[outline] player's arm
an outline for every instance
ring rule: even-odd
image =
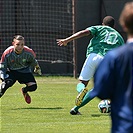
[[[34,69],[34,73],[36,73],[40,75],[42,75],[40,66],[37,60],[35,60],[37,59],[32,56],[30,63],[32,64],[30,64]]]
[[[37,60],[36,59],[36,55],[34,51],[28,47],[26,46],[24,46],[25,51],[29,52],[31,55],[30,62],[31,64],[30,65],[34,67],[34,72],[40,75],[42,75],[41,70],[41,69]]]
[[[87,29],[83,30],[82,30],[78,32],[77,32],[74,34],[64,39],[57,39],[57,44],[60,46],[65,46],[70,42],[73,40],[80,38],[84,36],[86,36],[90,35],[90,31]]]
[[[40,66],[38,62],[34,57],[31,62],[31,66],[35,67],[34,68],[34,73],[36,73],[40,75],[42,75]]]
[[[34,70],[34,72],[40,75],[42,75],[41,69],[37,60],[36,59],[36,64]]]
[[[8,74],[6,74],[7,70],[7,63],[6,62],[5,53],[3,53],[0,61],[0,78],[2,81],[6,80],[4,79],[8,77]]]

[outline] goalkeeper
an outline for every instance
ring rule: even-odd
[[[14,85],[14,84],[17,80],[20,84],[25,84],[26,86],[21,89],[21,91],[24,97],[25,101],[29,104],[31,103],[31,98],[28,92],[32,92],[36,90],[37,88],[37,84],[35,79],[32,73],[32,69],[30,68],[35,67],[34,72],[39,74],[40,76],[41,74],[41,70],[37,61],[35,58],[36,57],[34,51],[28,47],[27,46],[23,46],[25,45],[25,41],[24,37],[20,35],[15,35],[12,42],[12,46],[10,46],[6,49],[2,55],[0,63],[0,77],[2,81],[1,85],[0,86],[0,97],[2,97],[8,88]]]
[[[91,89],[89,92],[88,89],[89,88],[86,88],[91,78],[92,78],[97,67],[103,58],[106,53],[114,48],[122,45],[123,43],[124,45],[124,41],[122,37],[114,28],[115,21],[113,17],[111,16],[106,16],[103,20],[103,21],[102,25],[94,26],[89,27],[84,30],[82,30],[64,39],[57,39],[57,44],[60,46],[66,46],[70,41],[86,36],[92,35],[93,37],[90,41],[90,42],[87,49],[87,57],[82,68],[79,78],[79,83],[77,84],[77,88],[76,88],[79,94],[78,95],[76,99],[76,105],[75,107],[71,109],[70,114],[75,115],[76,115],[80,114],[79,109],[80,108],[85,105],[96,96],[90,96]]]

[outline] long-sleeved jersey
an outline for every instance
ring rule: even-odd
[[[24,46],[24,48],[21,54],[16,54],[14,50],[14,46],[11,46],[9,47],[3,52],[0,63],[0,70],[4,73],[6,73],[7,69],[11,70],[15,70],[19,72],[26,73],[32,72],[31,71],[31,67],[34,67],[38,65],[38,63],[36,59],[35,60],[36,56],[33,50],[26,46]]]
[[[107,54],[103,60],[98,67],[94,76],[94,88],[91,92],[91,94],[96,96],[102,99],[110,99],[111,101],[111,107],[112,127],[112,133],[116,132],[123,133],[133,133],[133,42],[129,42],[122,46],[107,53]]]

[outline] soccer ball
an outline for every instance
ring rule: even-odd
[[[111,104],[110,100],[103,100],[99,102],[98,107],[99,111],[102,113],[110,113],[111,111]]]

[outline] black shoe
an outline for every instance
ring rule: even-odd
[[[73,115],[80,115],[82,114],[78,111],[76,111],[72,108],[70,111],[70,114]]]

